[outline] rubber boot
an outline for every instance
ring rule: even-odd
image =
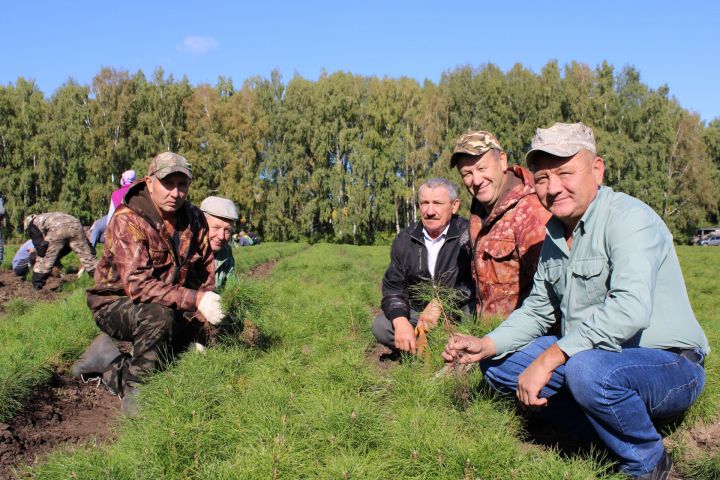
[[[44,287],[47,280],[50,276],[50,273],[44,273],[44,274],[33,272],[32,277],[32,285],[35,290],[40,290]]]
[[[111,337],[105,333],[101,333],[93,341],[77,361],[72,365],[72,374],[77,377],[85,381],[89,378],[97,377],[101,376],[102,372],[121,354]]]

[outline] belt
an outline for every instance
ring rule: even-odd
[[[690,361],[698,364],[704,367],[704,355],[700,352],[698,350],[692,349],[671,348],[666,350],[673,353],[685,358]]]

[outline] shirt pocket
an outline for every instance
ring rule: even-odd
[[[482,282],[497,283],[501,284],[518,283],[519,279],[519,262],[513,256],[516,246],[514,240],[491,238],[486,241],[483,247],[483,258],[478,273],[478,277]]]
[[[607,293],[608,266],[606,258],[602,257],[579,260],[572,266],[573,278],[573,289],[579,301],[583,305],[591,305],[603,303]]]
[[[547,289],[555,292],[556,296],[560,297],[562,288],[563,263],[559,260],[554,262],[549,262],[544,264],[543,278],[546,283]]]

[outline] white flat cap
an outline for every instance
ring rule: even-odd
[[[199,208],[205,213],[219,218],[237,221],[239,218],[235,204],[232,200],[215,196],[210,196],[203,200]]]

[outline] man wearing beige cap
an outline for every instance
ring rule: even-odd
[[[521,304],[530,292],[541,246],[545,236],[545,226],[551,214],[543,208],[536,195],[532,175],[525,169],[517,165],[509,168],[506,154],[495,136],[487,131],[470,131],[457,139],[450,163],[451,167],[456,167],[472,199],[470,221],[470,235],[473,251],[472,273],[476,284],[478,315],[482,317],[497,315],[505,317]]]
[[[678,418],[696,399],[705,385],[704,357],[709,353],[709,344],[691,308],[670,232],[656,213],[641,201],[603,186],[604,160],[596,154],[593,131],[584,124],[556,124],[547,129],[538,129],[526,159],[534,175],[538,198],[553,215],[548,224],[532,292],[520,308],[492,332],[481,338],[463,335],[451,336],[443,355],[446,362],[465,364],[480,361],[487,382],[502,393],[514,393],[522,406],[538,411],[550,422],[588,436],[596,435],[618,461],[619,470],[637,479],[667,479],[672,463],[652,420]],[[548,334],[557,317],[561,319],[561,335]]]
[[[102,333],[91,344],[78,362],[73,365],[73,373],[85,380],[91,377],[100,377],[107,387],[123,399],[122,411],[132,416],[137,410],[135,399],[137,388],[147,374],[156,368],[161,353],[181,349],[190,344],[206,322],[216,325],[223,319],[219,296],[213,292],[215,285],[213,258],[206,221],[201,211],[185,201],[193,178],[191,166],[183,156],[166,151],[153,158],[144,179],[135,183],[129,188],[108,227],[105,250],[96,270],[94,287],[87,291],[87,302]],[[133,342],[132,354],[120,353],[112,339]]]
[[[215,196],[209,196],[201,202],[200,208],[205,215],[208,224],[209,234],[209,239],[214,258],[215,276],[215,288],[217,292],[223,289],[229,275],[234,275],[234,258],[228,242],[231,238],[233,225],[239,218],[235,204],[232,200]]]

